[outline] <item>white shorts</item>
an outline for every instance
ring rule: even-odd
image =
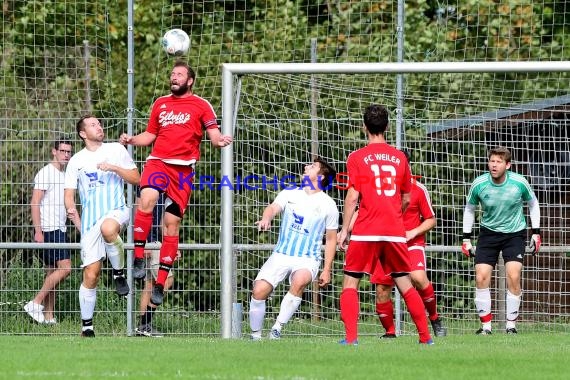
[[[268,259],[261,268],[255,280],[264,280],[271,284],[274,289],[288,276],[289,283],[291,283],[291,277],[294,272],[301,269],[305,269],[311,272],[313,282],[316,278],[320,267],[320,260],[307,257],[294,257],[274,252]]]
[[[131,213],[131,209],[127,207],[121,209],[113,210],[103,217],[81,237],[81,257],[82,263],[81,268],[106,258],[105,243],[101,231],[101,225],[105,219],[112,219],[118,222],[122,229],[127,225]]]
[[[145,249],[145,266],[147,269],[146,280],[154,279],[155,280],[157,279],[160,262],[160,248],[158,249]],[[169,278],[173,276],[172,267],[169,272],[168,277]],[[162,242],[155,242],[152,244],[156,244],[160,247]]]

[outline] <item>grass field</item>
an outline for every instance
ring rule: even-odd
[[[567,334],[554,335],[524,334],[513,336],[498,333],[491,336],[460,335],[437,339],[434,346],[418,345],[416,337],[407,336],[387,341],[372,337],[364,337],[358,346],[340,346],[334,338],[284,338],[279,341],[226,340],[219,338],[183,338],[167,337],[159,339],[102,336],[91,340],[78,337],[0,336],[2,350],[0,379],[103,379],[110,378],[133,379],[293,379],[470,379],[567,379],[570,338]]]

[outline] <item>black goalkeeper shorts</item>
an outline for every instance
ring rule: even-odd
[[[526,229],[512,233],[503,233],[497,232],[481,227],[476,247],[475,264],[488,264],[494,267],[498,261],[499,253],[502,253],[504,262],[514,261],[523,262],[525,251],[525,241]]]

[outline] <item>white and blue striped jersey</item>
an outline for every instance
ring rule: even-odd
[[[87,231],[112,210],[126,207],[124,182],[122,178],[114,172],[97,170],[97,164],[105,162],[127,169],[135,169],[136,166],[125,147],[118,143],[104,143],[95,151],[90,151],[85,148],[75,154],[68,163],[65,175],[65,189],[78,189],[82,206],[81,215],[81,234]]]
[[[290,190],[282,190],[277,196],[274,202],[279,205],[282,211],[282,217],[278,241],[275,247],[274,252],[290,256],[303,257],[312,257],[320,261],[324,234],[326,230],[337,230],[339,215],[336,203],[332,198],[322,191],[308,195],[303,189],[292,189]]]

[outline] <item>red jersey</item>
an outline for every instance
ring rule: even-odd
[[[200,144],[203,138],[203,129],[218,128],[215,111],[208,101],[194,94],[187,97],[177,97],[170,95],[160,97],[153,104],[146,131],[157,136],[150,157],[160,159],[166,162],[180,164],[190,164],[198,160],[200,156]]]
[[[417,227],[425,220],[435,216],[431,203],[431,200],[428,192],[425,186],[414,179],[411,179],[412,187],[410,197],[410,202],[403,215],[404,226],[407,232]],[[407,243],[409,247],[414,246],[425,246],[425,235],[420,235],[411,240]]]
[[[405,242],[405,230],[402,215],[402,206],[401,193],[409,193],[411,189],[411,175],[406,156],[399,150],[385,143],[374,143],[353,152],[348,156],[347,165],[349,180],[349,186],[353,186],[360,194],[360,203],[359,214],[352,231],[351,240],[362,241],[388,241]]]

